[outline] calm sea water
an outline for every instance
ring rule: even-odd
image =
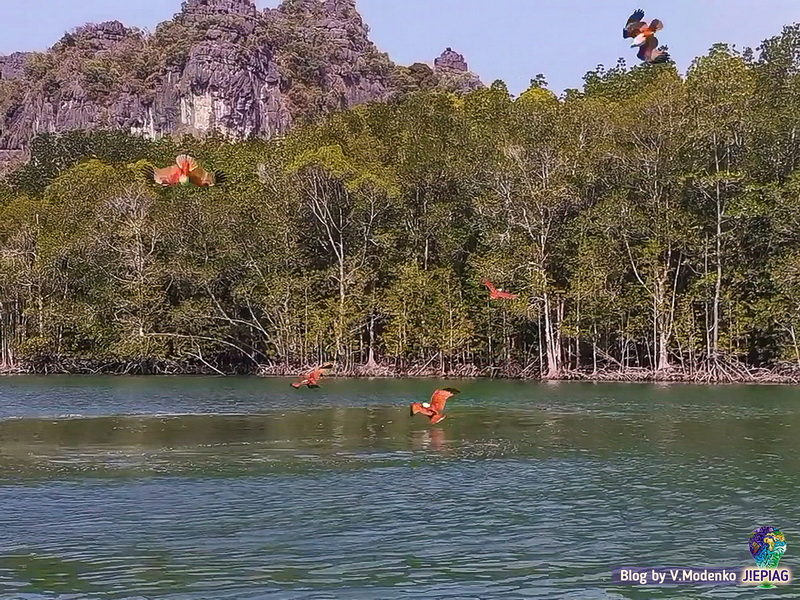
[[[799,598],[800,582],[800,388],[776,386],[717,386],[406,380],[324,380],[320,390],[293,390],[288,379],[226,378],[48,377],[0,377],[0,599],[55,599],[322,599],[691,598]],[[789,548],[781,564],[796,570],[798,584],[772,590],[709,586],[636,588],[611,584],[612,566],[752,566],[746,542],[751,528],[776,525],[785,532]],[[424,417],[410,418],[407,405],[445,384],[462,388],[462,395],[448,402],[448,419],[433,428]]]

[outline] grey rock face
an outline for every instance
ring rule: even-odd
[[[24,52],[16,52],[9,55],[0,56],[0,79],[9,79],[19,77],[24,74],[24,68],[27,57],[32,53]]]
[[[447,47],[445,51],[437,58],[434,61],[434,71],[439,77],[440,82],[442,86],[453,91],[466,92],[478,89],[484,87],[478,76],[470,72],[463,55]]]
[[[153,138],[172,133],[205,134],[215,129],[233,141],[255,136],[267,138],[287,132],[300,116],[346,108],[360,103],[389,100],[395,92],[391,77],[398,68],[369,40],[367,27],[356,10],[355,0],[285,0],[277,9],[258,11],[253,0],[184,0],[180,12],[149,35],[115,21],[85,25],[67,34],[46,53],[18,53],[0,57],[0,80],[9,80],[5,88],[0,87],[0,149],[19,156],[37,133],[76,129],[119,128]],[[466,91],[483,85],[469,72],[464,57],[448,48],[433,64],[445,89]]]
[[[88,44],[92,50],[99,51],[106,50],[125,39],[130,32],[120,21],[110,21],[97,24],[87,24],[76,29],[74,34],[70,34],[70,38],[81,38],[87,40]]]
[[[448,46],[440,56],[434,60],[434,71],[440,72],[445,71],[468,72],[468,66],[462,55],[454,51]]]
[[[246,16],[255,16],[257,9],[254,0],[185,0],[182,4],[182,12],[187,15],[203,15],[201,16],[215,15],[236,14]]]
[[[230,42],[204,42],[194,47],[185,68],[179,77],[174,93],[163,96],[164,105],[177,100],[177,123],[162,124],[162,129],[185,127],[189,132],[200,133],[218,129],[231,139],[241,139],[251,136],[269,137],[286,131],[292,125],[292,117],[286,107],[280,90],[281,76],[270,52],[265,47],[246,52],[239,46]]]

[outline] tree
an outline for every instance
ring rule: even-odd
[[[712,277],[713,287],[707,349],[712,375],[716,376],[719,370],[722,317],[723,283],[725,272],[725,254],[731,234],[729,212],[731,206],[742,194],[747,182],[743,167],[745,163],[748,135],[750,104],[755,88],[755,79],[741,56],[724,45],[716,45],[708,56],[697,59],[688,73],[686,85],[692,124],[690,149],[691,173],[688,177],[696,210],[705,216],[710,212],[712,216],[709,236],[712,241],[714,272]]]
[[[660,74],[644,80],[640,77],[628,83],[639,86],[637,95],[629,95],[616,106],[619,161],[619,179],[615,182],[614,189],[626,191],[614,195],[611,200],[616,209],[609,227],[614,238],[621,241],[633,275],[649,299],[652,329],[652,363],[658,373],[670,370],[670,345],[675,326],[678,293],[685,282],[684,263],[693,250],[692,234],[694,225],[683,203],[682,166],[688,132],[689,117],[683,83],[673,70],[662,70]]]

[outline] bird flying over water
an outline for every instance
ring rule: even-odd
[[[430,419],[430,423],[434,424],[444,420],[446,416],[443,413],[447,399],[460,392],[460,390],[453,388],[442,388],[434,391],[429,402],[415,402],[410,405],[410,415],[413,416],[418,413],[425,415]]]
[[[518,295],[498,289],[487,279],[482,279],[481,281],[488,289],[490,293],[490,299],[494,300],[499,299],[514,299],[518,298]]]
[[[304,385],[305,385],[309,388],[315,388],[319,387],[318,383],[321,376],[327,375],[333,367],[333,363],[325,363],[302,376],[298,381],[291,384],[296,389]]]
[[[219,170],[211,172],[199,167],[194,158],[185,154],[176,157],[176,164],[163,168],[155,168],[151,166],[144,167],[143,172],[146,177],[163,186],[170,186],[181,185],[186,186],[209,187],[222,184],[226,179],[225,173]]]

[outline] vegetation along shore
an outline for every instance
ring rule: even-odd
[[[601,68],[586,75],[584,88],[557,98],[539,76],[520,97],[512,98],[501,81],[470,92],[418,91],[391,102],[365,104],[299,125],[279,138],[231,143],[221,136],[148,139],[119,130],[41,134],[32,143],[30,161],[8,174],[0,189],[0,362],[5,373],[195,373],[287,375],[330,359],[337,364],[332,375],[485,377],[722,382],[747,381],[800,382],[800,106],[800,32],[795,25],[755,50],[741,53],[720,44],[694,62],[685,78],[670,64]],[[171,164],[182,151],[227,174],[226,185],[207,189],[156,188],[139,175],[143,166]],[[483,277],[520,296],[507,301],[489,301]]]

